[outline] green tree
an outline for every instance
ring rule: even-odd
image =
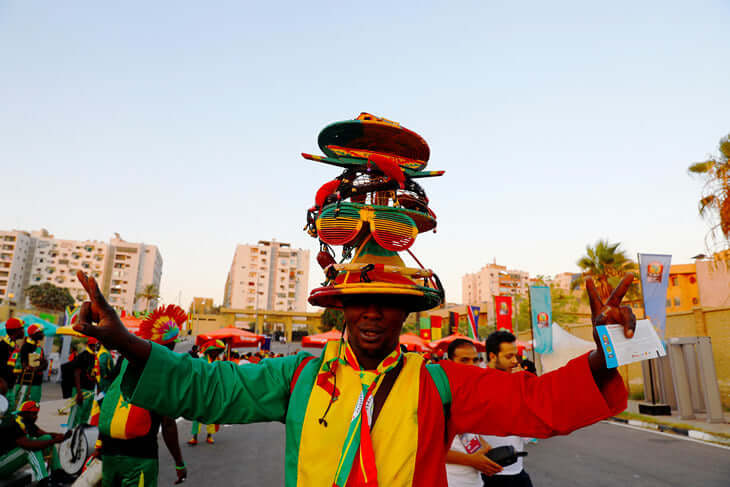
[[[588,276],[593,279],[600,297],[604,300],[609,297],[611,290],[626,273],[637,270],[637,266],[620,247],[622,243],[610,243],[607,239],[597,241],[594,247],[586,245],[586,254],[578,260],[577,264],[583,271],[580,276],[571,283],[571,289],[578,289],[583,287]],[[630,300],[639,293],[635,282],[626,297]]]
[[[146,311],[149,311],[149,306],[152,301],[160,298],[159,291],[155,285],[149,284],[144,287],[143,291],[135,295],[135,300],[139,299],[143,299],[146,301],[145,308]]]
[[[706,182],[699,203],[699,215],[711,222],[710,236],[715,237],[715,232],[719,229],[726,242],[730,241],[730,182],[729,178],[730,168],[730,134],[721,139],[719,143],[719,155],[710,157],[704,161],[691,164],[688,169],[689,175],[696,175]]]
[[[74,300],[67,288],[61,288],[49,283],[29,286],[26,290],[27,295],[32,305],[37,308],[55,311],[63,311],[66,307],[74,305]]]
[[[326,332],[331,330],[336,329],[341,331],[344,327],[345,323],[344,314],[342,310],[334,308],[327,308],[323,313],[320,318],[321,322],[318,329],[322,332]]]

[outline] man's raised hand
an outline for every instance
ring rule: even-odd
[[[77,277],[89,296],[89,301],[85,301],[82,305],[79,312],[78,323],[73,326],[74,330],[89,336],[96,338],[108,348],[118,350],[129,360],[137,365],[143,365],[149,356],[150,346],[148,342],[137,337],[128,331],[113,308],[109,305],[101,292],[95,279],[78,270]],[[94,322],[99,323],[95,327]]]
[[[101,292],[97,283],[94,277],[90,277],[81,271],[77,271],[77,277],[87,293],[89,300],[83,303],[79,312],[77,324],[73,326],[74,330],[84,334],[98,339],[108,346],[110,345],[114,348],[115,336],[123,333],[127,333],[127,331],[114,309],[109,305]],[[98,326],[93,325],[98,322]]]
[[[586,282],[586,288],[588,295],[591,309],[593,329],[593,336],[597,349],[589,354],[589,365],[594,379],[599,388],[611,375],[615,373],[615,369],[607,369],[604,355],[596,327],[607,324],[618,324],[623,326],[624,335],[628,338],[633,337],[636,325],[636,319],[630,307],[626,306],[620,306],[621,301],[628,290],[634,278],[633,274],[627,274],[613,291],[604,304],[592,279],[588,278]]]
[[[612,292],[604,304],[601,298],[592,279],[588,278],[586,282],[586,288],[589,299],[596,342],[600,347],[595,329],[596,326],[608,324],[619,324],[623,326],[624,330],[624,334],[627,338],[631,338],[634,333],[636,325],[636,319],[630,307],[626,306],[620,306],[621,301],[630,287],[634,278],[633,274],[629,274],[625,275],[619,284]]]

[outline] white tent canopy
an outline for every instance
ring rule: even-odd
[[[595,342],[584,340],[573,335],[565,330],[553,321],[552,330],[553,353],[549,354],[541,354],[540,357],[542,364],[543,373],[554,370],[564,365],[569,361],[591,350],[595,349]]]

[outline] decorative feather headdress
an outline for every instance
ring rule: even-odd
[[[163,345],[176,341],[180,333],[180,329],[182,325],[187,319],[187,315],[183,309],[176,305],[171,304],[166,307],[159,307],[143,320],[140,326],[138,335],[142,338]]]

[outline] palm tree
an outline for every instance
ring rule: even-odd
[[[159,292],[156,286],[152,284],[149,284],[144,287],[143,291],[135,295],[135,300],[142,298],[146,301],[145,311],[148,311],[149,305],[151,301],[155,300],[160,297]]]
[[[730,134],[719,141],[719,157],[710,156],[707,160],[689,165],[688,172],[692,175],[696,175],[705,181],[702,197],[699,202],[699,214],[711,222],[710,235],[715,236],[715,231],[719,228],[726,241],[730,241],[730,183],[729,179],[730,171]],[[719,219],[719,223],[715,223]]]
[[[596,287],[601,299],[606,300],[619,280],[627,273],[636,269],[636,264],[628,258],[625,252],[620,247],[621,243],[610,243],[607,239],[597,241],[594,247],[586,245],[586,254],[577,261],[577,265],[582,269],[581,276],[572,282],[571,289],[579,289],[584,283],[589,276],[595,281]]]

